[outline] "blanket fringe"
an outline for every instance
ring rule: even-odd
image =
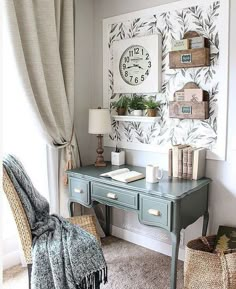
[[[79,288],[84,289],[100,289],[100,284],[103,282],[105,285],[107,282],[107,267],[106,267],[102,269],[92,273],[84,278],[81,283]]]

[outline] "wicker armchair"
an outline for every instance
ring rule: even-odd
[[[31,254],[32,238],[30,226],[25,212],[17,192],[7,173],[3,167],[3,189],[6,195],[10,205],[17,227],[22,247],[27,265],[28,269],[29,283],[29,288],[31,288],[31,282],[32,258]],[[100,238],[97,232],[95,224],[95,220],[94,216],[84,215],[85,216],[80,216],[69,218],[68,219],[72,224],[76,224],[95,236],[100,243]]]

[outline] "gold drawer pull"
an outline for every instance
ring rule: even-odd
[[[111,199],[116,199],[114,200],[118,199],[116,195],[117,194],[111,193],[107,193],[107,197]]]
[[[149,209],[148,212],[150,215],[159,216],[160,216],[160,211],[153,209]]]
[[[75,188],[74,191],[76,193],[82,193],[83,192],[82,189]]]

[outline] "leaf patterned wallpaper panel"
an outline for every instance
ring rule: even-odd
[[[116,23],[109,25],[109,38],[107,44],[109,48],[109,66],[107,70],[109,82],[108,87],[109,103],[118,99],[122,94],[113,94],[113,54],[112,45],[113,41],[130,38],[145,36],[160,33],[162,36],[162,88],[161,93],[157,93],[155,96],[161,103],[160,113],[161,119],[155,123],[129,122],[123,122],[113,121],[112,126],[113,130],[109,137],[111,142],[117,143],[148,144],[166,146],[166,145],[184,143],[213,149],[217,142],[217,123],[218,101],[220,85],[219,72],[220,68],[219,35],[219,21],[220,1],[206,1],[205,4],[186,8],[181,10],[173,10],[169,12],[159,13],[141,18],[131,19],[124,22]],[[210,40],[210,59],[211,63],[210,67],[179,69],[169,69],[169,52],[171,49],[171,43],[173,39],[182,39],[184,35],[188,31],[196,31]],[[210,116],[208,120],[182,120],[169,118],[169,101],[172,100],[175,91],[182,88],[186,83],[191,81],[196,83],[203,89],[208,91],[210,96]]]

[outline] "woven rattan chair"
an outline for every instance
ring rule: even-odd
[[[17,192],[7,173],[5,169],[3,169],[3,188],[9,202],[17,227],[22,247],[27,265],[28,269],[29,283],[29,288],[31,288],[31,280],[32,260],[31,251],[32,241],[32,237],[29,223],[25,212]],[[97,232],[95,224],[95,220],[94,216],[86,215],[82,216],[73,217],[68,219],[71,223],[76,224],[95,236],[100,243],[100,238]]]

